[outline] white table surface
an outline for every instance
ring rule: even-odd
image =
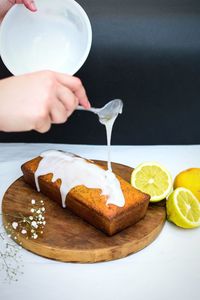
[[[141,251],[125,258],[113,261],[93,264],[63,263],[43,258],[22,249],[21,254],[24,265],[23,270],[24,274],[18,277],[18,282],[4,283],[0,270],[0,300],[24,300],[41,299],[54,300],[59,299],[76,300],[109,300],[113,299],[140,300],[146,299],[159,300],[174,300],[199,299],[200,267],[200,229],[188,230],[181,229],[167,222],[158,238],[150,245]],[[142,162],[154,160],[165,165],[174,177],[178,172],[190,167],[200,167],[200,146],[112,146],[112,161],[126,164],[133,167]],[[106,159],[106,148],[102,146],[33,144],[0,144],[0,193],[1,199],[8,186],[21,175],[20,167],[23,162],[37,155],[45,149],[60,149],[73,152],[87,158]]]

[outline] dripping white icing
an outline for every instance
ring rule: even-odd
[[[70,153],[53,150],[49,150],[44,152],[40,155],[42,158],[35,173],[35,181],[38,192],[40,189],[38,179],[39,176],[44,175],[51,173],[53,174],[52,182],[54,182],[58,179],[61,179],[61,183],[60,190],[62,201],[62,206],[66,208],[65,200],[68,193],[72,188],[79,185],[83,185],[89,188],[97,188],[102,190],[102,195],[107,195],[108,197],[106,204],[113,204],[123,208],[125,201],[121,188],[120,184],[114,173],[109,170],[106,171],[94,164],[88,162],[84,159],[76,156]]]
[[[99,117],[100,124],[101,122],[104,126],[105,125],[106,130],[107,144],[107,151],[108,155],[107,160],[107,166],[108,170],[112,172],[111,161],[111,157],[110,153],[111,151],[110,147],[111,145],[111,141],[112,129],[115,121],[117,117],[117,115],[110,119],[100,118]]]
[[[119,105],[118,110],[119,111],[115,110],[115,114],[107,115],[107,117],[101,117],[103,116],[99,115],[99,120],[101,124],[105,125],[106,130],[107,144],[107,156],[108,154],[107,161],[107,166],[108,170],[112,172],[111,159],[111,140],[113,126],[116,119],[118,115],[122,113],[122,107],[124,106],[120,106]]]

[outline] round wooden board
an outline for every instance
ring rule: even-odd
[[[16,219],[10,216],[21,213],[25,216],[30,215],[30,210],[31,200],[34,199],[37,201],[43,200],[45,204],[46,214],[45,213],[46,223],[43,235],[35,240],[31,239],[27,239],[21,234],[19,239],[22,243],[22,247],[32,252],[45,257],[66,262],[82,262],[80,263],[107,261],[121,258],[138,251],[149,245],[158,235],[162,229],[166,218],[165,206],[150,205],[144,218],[136,224],[118,233],[111,237],[109,237],[70,212],[59,205],[42,194],[37,192],[23,181],[23,176],[12,184],[5,193],[2,204],[3,218],[4,227],[8,222],[12,222]],[[130,180],[130,175],[133,169],[127,166],[115,163],[112,163],[113,171],[129,182]],[[94,161],[99,164],[106,165],[104,161]]]

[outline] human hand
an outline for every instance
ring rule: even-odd
[[[37,11],[37,9],[34,1],[32,0],[0,0],[0,21],[2,21],[2,19],[3,19],[5,15],[11,7],[15,4],[23,4],[25,5],[27,9],[31,10],[33,12]]]
[[[37,9],[34,1],[32,0],[8,0],[8,3],[9,1],[12,5],[17,4],[24,4],[26,8],[32,11],[36,11]]]
[[[90,105],[84,88],[81,82],[78,78],[64,74],[48,71],[39,71],[41,72],[30,73],[30,74],[12,77],[0,81],[0,130],[10,132],[35,130],[42,133],[48,131],[50,128],[52,123],[64,123],[76,108],[79,103],[81,105],[87,109]]]

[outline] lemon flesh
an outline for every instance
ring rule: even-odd
[[[199,201],[191,191],[185,188],[180,187],[175,190],[169,197],[166,204],[167,212],[167,216],[168,220],[183,228],[195,228],[200,226],[200,205]]]
[[[131,177],[131,183],[134,187],[151,196],[150,200],[151,202],[155,202],[160,201],[164,199],[168,196],[172,189],[172,179],[170,174],[165,168],[165,167],[158,163],[154,162],[148,162],[141,164],[133,170]]]

